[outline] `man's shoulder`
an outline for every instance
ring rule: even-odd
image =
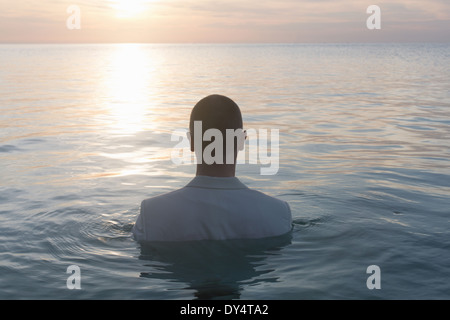
[[[208,189],[214,193],[209,193],[203,205],[200,200],[204,197],[204,193],[198,191],[204,189],[194,188],[190,188],[186,186],[181,188],[154,196],[143,200],[141,204],[141,213],[145,214],[158,215],[162,214],[184,212],[189,209],[198,209],[199,206],[205,205],[213,199],[218,202],[230,201],[234,204],[230,206],[240,210],[239,208],[252,208],[266,212],[278,213],[283,212],[290,214],[290,205],[285,201],[269,195],[263,192],[248,187],[240,189]]]
[[[249,201],[257,201],[262,205],[268,205],[271,207],[276,207],[290,211],[289,203],[283,200],[269,195],[263,192],[253,189],[249,188],[247,192],[247,196]]]
[[[264,192],[255,189],[249,188],[247,189],[248,193],[253,196],[256,197],[269,201],[283,203],[286,201],[277,198],[273,196],[269,195]]]
[[[141,205],[154,205],[163,202],[171,202],[175,200],[176,198],[180,197],[185,190],[185,187],[182,188],[163,193],[147,198],[143,200],[142,201]]]

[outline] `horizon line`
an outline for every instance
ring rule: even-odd
[[[450,40],[448,41],[357,41],[359,42],[353,41],[329,42],[325,41],[321,42],[205,42],[138,42],[133,41],[127,42],[103,42],[99,41],[95,42],[26,42],[0,42],[0,45],[9,44],[56,44],[68,44],[72,45],[81,44],[175,44],[190,45],[188,44],[197,45],[201,44],[204,45],[237,45],[235,44],[244,45],[285,45],[308,44],[450,44]]]

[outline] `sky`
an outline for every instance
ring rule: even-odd
[[[450,38],[450,0],[392,0],[388,1],[340,0],[81,0],[0,0],[0,43],[121,43],[125,42],[154,43],[270,43],[377,42],[448,42]],[[380,29],[368,30],[366,22],[371,15],[365,11],[371,5],[377,5],[380,9]],[[71,4],[77,6],[80,11],[76,21],[73,11],[66,11]],[[73,22],[79,22],[79,28],[68,28],[67,23],[69,19]]]

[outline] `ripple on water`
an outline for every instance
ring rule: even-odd
[[[55,261],[71,261],[69,262],[100,260],[103,254],[111,253],[115,247],[123,249],[129,247],[124,245],[124,241],[131,241],[130,232],[132,227],[131,223],[113,219],[103,219],[104,217],[86,209],[74,208],[63,208],[49,212],[42,212],[33,216],[28,223],[32,224],[29,234],[24,237],[24,245],[31,250],[36,249],[48,259]]]

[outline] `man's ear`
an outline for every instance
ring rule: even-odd
[[[247,134],[246,130],[244,130],[240,132],[240,135],[243,135],[237,139],[237,150],[240,151],[244,150],[245,146],[245,141],[247,138]]]

